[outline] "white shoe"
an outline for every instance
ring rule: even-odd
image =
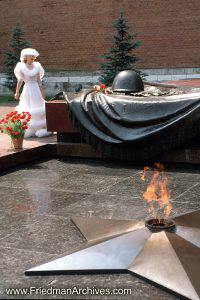
[[[46,128],[44,128],[36,130],[35,135],[38,137],[45,137],[53,135],[52,134],[52,132],[48,132]]]
[[[35,130],[32,129],[28,129],[25,131],[24,138],[27,138],[35,136]]]

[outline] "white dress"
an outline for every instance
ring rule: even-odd
[[[20,98],[19,105],[14,109],[20,113],[24,112],[23,111],[31,113],[31,119],[29,123],[28,128],[25,133],[25,138],[33,136],[42,137],[51,135],[52,133],[47,131],[46,125],[46,121],[45,102],[46,102],[42,96],[39,85],[37,80],[39,75],[41,79],[44,75],[44,70],[39,62],[33,62],[33,69],[30,70],[24,62],[18,62],[14,70],[14,73],[18,80],[21,79],[25,82]]]

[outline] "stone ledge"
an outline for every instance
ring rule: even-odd
[[[35,148],[27,149],[20,150],[0,157],[0,170],[2,171],[10,169],[24,164],[42,159],[48,159],[57,157],[61,157],[86,158],[95,159],[112,160],[111,158],[103,157],[103,155],[99,152],[87,144],[75,143],[50,143],[40,146],[36,146]],[[162,155],[157,157],[155,161],[159,161],[163,163],[181,163],[196,164],[200,164],[200,149],[184,149],[182,150],[174,150]],[[134,162],[139,163],[143,164],[148,162],[147,161],[143,162],[136,161]]]

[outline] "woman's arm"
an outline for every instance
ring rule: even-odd
[[[21,86],[23,82],[23,79],[19,79],[17,82],[16,88],[16,92],[14,96],[17,101],[19,98],[19,93]]]
[[[45,91],[42,85],[42,81],[41,80],[39,72],[38,75],[37,79],[40,90],[43,97],[45,100]]]

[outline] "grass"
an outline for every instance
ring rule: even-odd
[[[7,95],[9,96],[0,96],[0,106],[3,106],[5,103],[5,105],[16,106],[19,102],[20,101],[16,101],[12,95]],[[45,98],[47,101],[51,99],[53,97],[51,96],[46,96]]]
[[[15,100],[13,96],[9,95],[11,96],[0,96],[0,104],[1,106],[5,104],[9,105],[8,104],[12,106],[16,105],[16,104],[19,102]]]

